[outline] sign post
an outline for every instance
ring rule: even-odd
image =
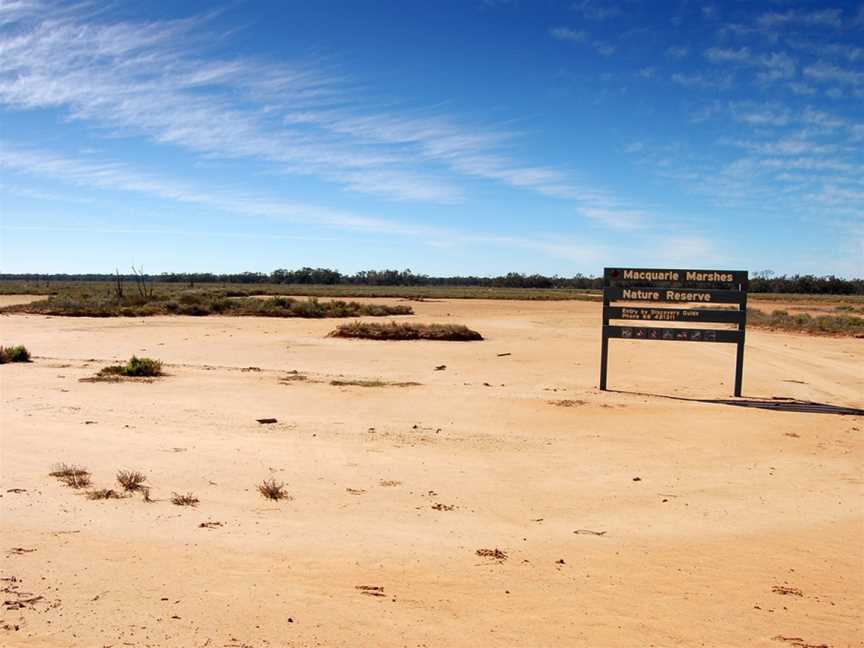
[[[609,338],[644,340],[737,343],[734,396],[741,397],[743,369],[748,280],[746,271],[623,268],[604,268],[603,314],[600,377],[600,390],[607,390]],[[735,328],[702,328],[673,326],[682,323],[699,325],[705,323],[736,324]],[[737,305],[737,309],[711,308],[714,304]],[[626,324],[610,324],[610,320],[622,321]],[[665,307],[680,305],[686,308]],[[613,301],[626,305],[612,305]]]

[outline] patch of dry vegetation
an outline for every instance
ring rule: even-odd
[[[75,465],[68,465],[64,463],[59,463],[52,467],[51,471],[48,476],[54,477],[70,488],[79,489],[88,487],[91,483],[91,479],[89,471],[85,468]]]
[[[356,338],[379,340],[429,340],[452,341],[474,341],[483,340],[482,335],[463,325],[447,324],[424,324],[391,322],[384,324],[358,321],[341,325],[329,334],[329,337]]]
[[[0,346],[0,364],[15,363],[25,363],[30,362],[31,358],[30,352],[22,345],[16,345],[7,347]]]
[[[257,486],[258,492],[264,497],[271,500],[277,501],[291,498],[285,489],[285,484],[281,482],[276,482],[274,478],[269,480],[265,480]]]
[[[749,308],[747,314],[747,325],[751,326],[771,329],[820,335],[864,336],[864,318],[847,314],[813,316],[807,313],[790,314],[787,310],[774,310],[769,314],[757,309]]]
[[[103,378],[120,377],[157,377],[163,375],[162,366],[162,361],[144,357],[140,358],[133,356],[126,364],[109,366],[102,369],[98,372],[97,377]]]
[[[182,494],[176,493],[172,493],[171,502],[172,504],[180,506],[196,506],[200,500],[195,495],[190,492],[188,493]]]
[[[332,386],[348,386],[371,387],[403,387],[420,386],[421,383],[410,381],[400,382],[396,382],[377,380],[367,380],[358,379],[354,380],[331,380],[329,384]]]
[[[97,291],[68,291],[37,301],[5,307],[0,311],[58,316],[85,317],[144,317],[158,315],[180,315],[203,316],[213,315],[314,318],[345,318],[350,317],[412,315],[414,310],[408,305],[365,304],[354,301],[335,300],[322,302],[315,297],[301,300],[285,296],[278,296],[262,299],[246,296],[232,298],[235,291],[223,290],[219,291],[190,291],[172,294],[160,293],[117,296],[115,292]]]
[[[502,562],[508,558],[507,553],[497,548],[493,549],[482,548],[475,551],[476,555],[481,557],[493,559],[499,562]]]
[[[123,488],[127,492],[137,491],[142,489],[146,480],[146,476],[142,472],[131,470],[119,470],[116,476],[117,481]]]
[[[103,488],[91,491],[86,494],[87,498],[91,500],[122,499],[125,496],[112,489]]]

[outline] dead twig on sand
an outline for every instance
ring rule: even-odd
[[[574,534],[587,535],[601,536],[605,536],[607,532],[605,531],[598,531],[587,529],[578,529],[573,532]]]

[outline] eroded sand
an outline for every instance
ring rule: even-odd
[[[233,318],[82,319],[9,316],[0,318],[3,343],[25,343],[36,356],[34,364],[0,367],[2,442],[0,505],[3,601],[38,600],[0,609],[0,644],[7,646],[767,646],[861,646],[864,581],[861,417],[765,410],[686,400],[730,396],[734,346],[613,341],[608,394],[596,390],[599,355],[599,305],[586,302],[438,301],[413,304],[419,321],[466,323],[489,338],[482,343],[376,342],[324,338],[336,321]],[[844,406],[862,407],[864,345],[858,341],[750,331],[744,395],[755,398],[790,397]],[[147,473],[155,500],[89,501],[46,475],[58,460],[88,466],[96,487],[111,487],[116,469],[133,468]],[[170,375],[153,383],[81,383],[103,365],[135,353],[162,358]],[[269,476],[285,482],[294,500],[274,504],[259,497],[254,485]],[[422,382],[416,387],[333,387],[335,377]],[[198,508],[175,507],[168,501],[173,491],[196,493]],[[509,556],[502,563],[475,555],[478,548],[500,548]],[[366,595],[357,586],[383,587],[385,596]],[[310,380],[279,383],[293,369]],[[255,423],[261,417],[277,417],[275,426]]]

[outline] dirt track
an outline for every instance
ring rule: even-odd
[[[585,302],[496,302],[476,300],[414,303],[418,321],[465,323],[488,337],[483,343],[377,342],[325,338],[334,320],[217,318],[85,319],[9,316],[0,318],[2,342],[28,345],[35,363],[0,367],[2,394],[0,496],[1,601],[35,601],[0,608],[0,644],[11,646],[608,646],[761,646],[781,648],[862,646],[864,596],[863,417],[741,407],[703,401],[730,397],[735,346],[612,340],[609,393],[596,391],[599,355],[599,305]],[[864,351],[861,341],[748,331],[744,394],[753,400],[785,397],[862,408]],[[147,473],[155,500],[90,501],[47,476],[50,465],[59,461],[83,464],[93,473],[94,487],[112,487],[115,470],[131,467]],[[162,358],[170,375],[151,383],[82,383],[102,366],[134,354]],[[285,482],[293,500],[268,503],[254,486],[270,476]],[[335,387],[332,379],[371,379],[422,384],[409,387]],[[171,491],[195,493],[202,501],[195,509],[171,505]],[[477,556],[477,549],[501,549],[506,560]],[[307,380],[279,381],[294,369]]]

